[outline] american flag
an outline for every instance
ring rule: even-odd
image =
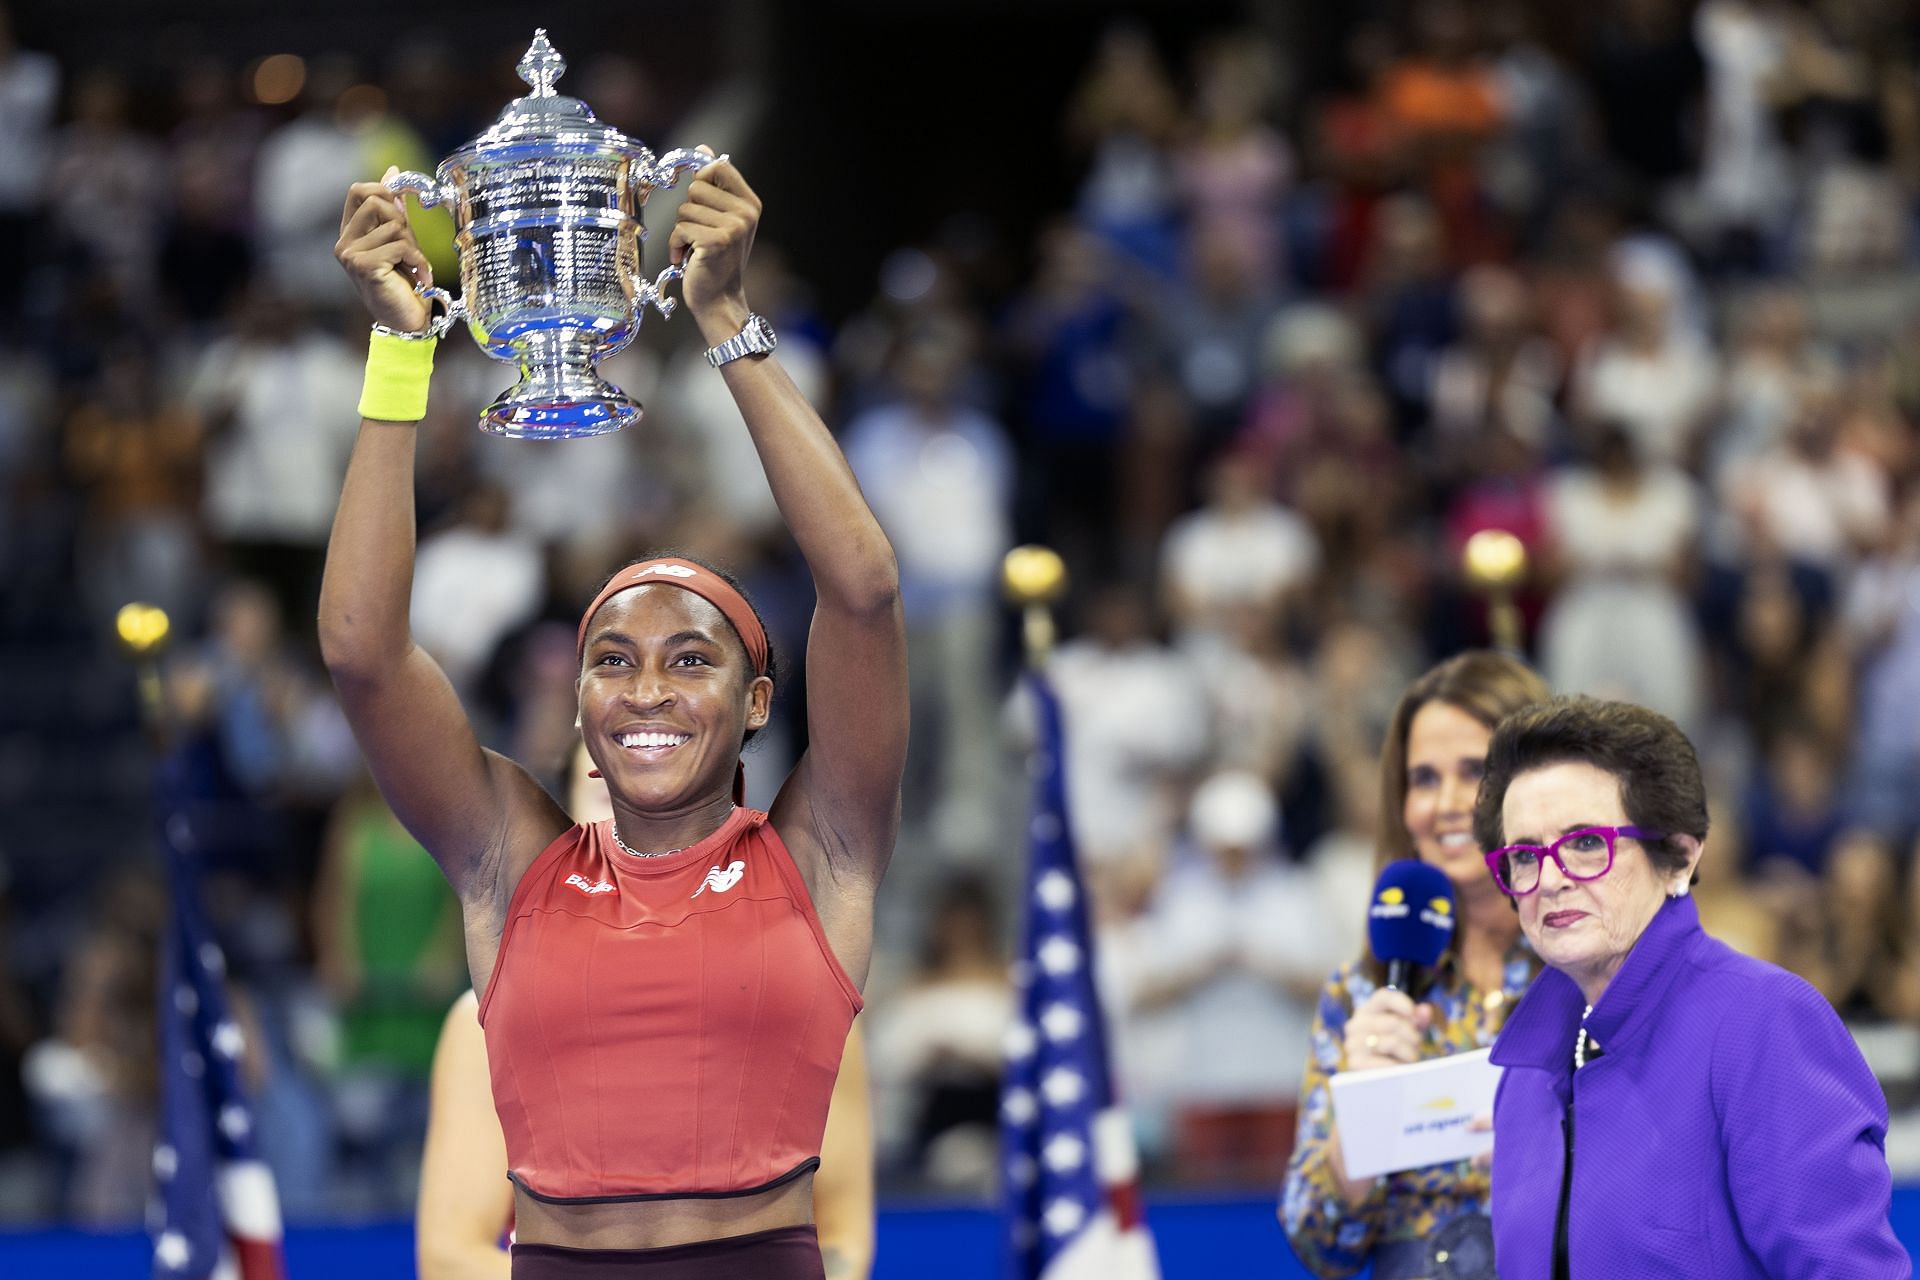
[[[1003,1179],[1012,1273],[1018,1280],[1158,1280],[1158,1259],[1140,1207],[1137,1158],[1128,1116],[1117,1104],[1107,1057],[1105,1027],[1095,984],[1093,941],[1067,813],[1060,707],[1044,676],[1029,677],[1039,733],[1033,768],[1035,788],[1021,955],[1015,967],[1016,1015],[1008,1033],[1001,1099]]]
[[[223,987],[224,959],[202,915],[192,830],[179,805],[162,802],[162,841],[168,860],[174,912],[163,945],[159,998],[162,1098],[159,1135],[153,1155],[155,1194],[150,1211],[154,1280],[282,1280],[281,1225],[277,1194],[270,1170],[259,1157],[254,1138],[254,1114],[238,1075],[245,1039],[230,1010]],[[170,777],[163,780],[162,797],[173,794]]]

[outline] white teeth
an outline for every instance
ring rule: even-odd
[[[690,740],[690,735],[653,732],[629,733],[615,735],[616,741],[623,747],[631,749],[670,747],[681,745]]]
[[[1472,833],[1450,833],[1440,837],[1440,841],[1443,845],[1454,846],[1469,844],[1472,840]]]

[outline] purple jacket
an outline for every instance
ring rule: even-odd
[[[1655,1277],[1881,1280],[1911,1276],[1911,1262],[1889,1227],[1891,1180],[1884,1150],[1888,1113],[1883,1093],[1831,1005],[1799,977],[1738,953],[1703,932],[1691,898],[1667,901],[1643,934],[1590,1016],[1587,1027],[1605,1050],[1573,1076],[1573,1043],[1585,1003],[1574,981],[1551,968],[1542,972],[1504,1026],[1491,1057],[1506,1069],[1496,1095],[1491,1207],[1499,1275],[1505,1280],[1549,1280],[1566,1155],[1564,1123],[1570,1116],[1574,1135],[1567,1236],[1571,1280]]]

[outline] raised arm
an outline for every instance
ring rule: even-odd
[[[510,851],[542,844],[570,824],[532,777],[505,759],[482,749],[453,688],[436,662],[413,642],[408,621],[415,546],[414,457],[417,420],[399,421],[364,419],[351,457],[327,552],[318,619],[322,655],[371,772],[397,816],[436,859],[462,900],[510,889]],[[419,332],[428,322],[428,306],[414,291],[414,278],[427,279],[430,268],[414,241],[398,197],[376,182],[350,187],[335,253],[376,321],[398,331]]]
[[[774,819],[799,858],[808,854],[793,837],[810,833],[836,882],[852,875],[869,888],[876,884],[891,854],[899,820],[899,788],[907,741],[906,643],[894,553],[829,430],[772,356],[751,356],[731,361],[720,370],[744,418],[779,508],[812,573],[817,599],[808,645],[807,670],[809,748],[775,804]],[[704,342],[711,347],[737,335],[751,315],[742,277],[762,204],[732,164],[718,162],[701,171],[682,206],[670,243],[672,258],[687,265],[682,292]]]

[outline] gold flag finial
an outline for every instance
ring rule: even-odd
[[[1056,630],[1050,607],[1064,594],[1067,584],[1066,568],[1060,555],[1050,548],[1031,544],[1015,548],[1004,556],[1002,569],[1003,587],[1009,601],[1022,609],[1024,646],[1029,664],[1037,667],[1046,664],[1056,637]]]
[[[121,647],[129,656],[138,659],[154,655],[164,647],[170,635],[170,620],[164,609],[137,601],[123,605],[116,616],[116,633]]]
[[[1529,559],[1525,546],[1515,534],[1501,529],[1485,529],[1468,538],[1461,557],[1462,570],[1470,586],[1489,599],[1489,628],[1493,645],[1516,655],[1522,650],[1521,616],[1513,597],[1528,575]]]
[[[165,741],[165,702],[158,661],[170,638],[171,626],[167,613],[157,606],[141,602],[129,602],[118,611],[115,621],[116,638],[121,649],[135,664],[145,722],[156,742]]]

